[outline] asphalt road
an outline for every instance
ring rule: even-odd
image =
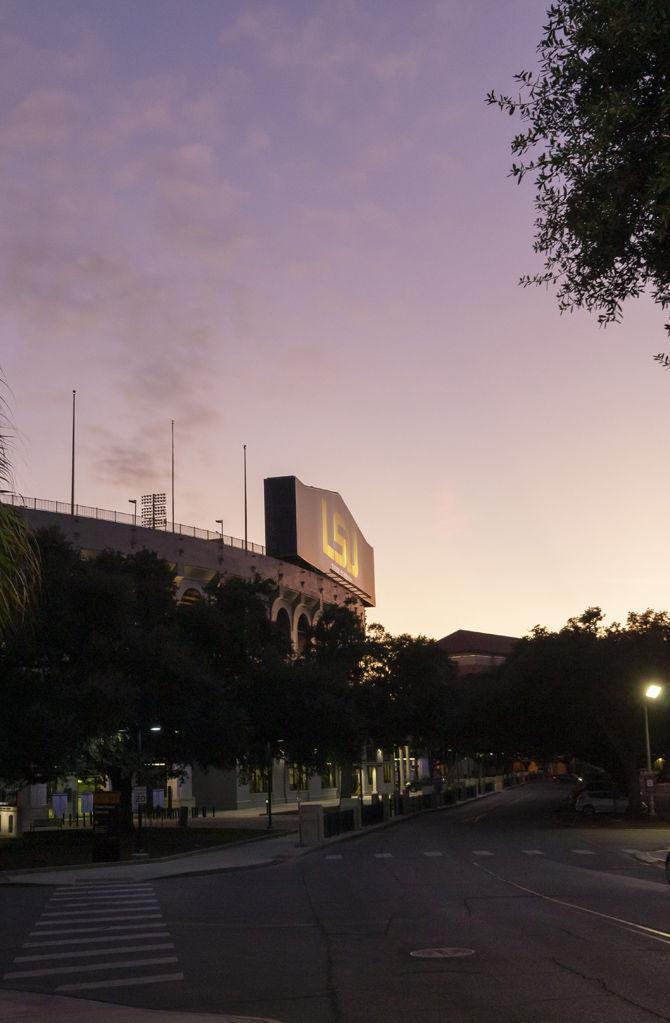
[[[146,1007],[222,1012],[289,1023],[523,1023],[633,1023],[670,1018],[670,888],[659,865],[641,863],[635,853],[670,846],[670,830],[558,826],[554,810],[566,793],[554,784],[538,783],[455,809],[436,812],[315,851],[295,861],[260,869],[175,878],[130,886],[77,886],[77,892],[28,887],[0,888],[3,926],[0,968],[3,988],[59,993]]]

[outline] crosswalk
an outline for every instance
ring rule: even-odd
[[[583,848],[561,850],[570,857],[595,857],[599,855],[621,855],[629,859],[633,857],[638,859],[642,863],[662,862],[658,855],[653,855],[643,851],[629,848],[596,850]],[[487,849],[473,849],[468,851],[474,857],[481,858],[492,857],[503,854],[507,856],[515,853],[530,857],[542,857],[548,855],[554,856],[560,850],[553,850],[549,853],[545,850],[535,848],[514,850],[509,848],[496,851]],[[426,858],[438,858],[444,855],[443,850],[424,850],[417,854]],[[394,858],[394,853],[383,851],[369,853],[376,860],[390,860]],[[325,854],[323,858],[327,861],[340,862],[346,858],[342,853],[335,854]],[[398,858],[407,859],[406,854],[401,854]],[[361,854],[356,852],[357,858]]]
[[[152,883],[106,882],[79,883],[60,887],[55,890],[8,972],[4,974],[3,981],[43,981],[58,993],[184,981],[184,974],[178,971],[178,959]]]

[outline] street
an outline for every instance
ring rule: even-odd
[[[558,824],[554,810],[566,797],[565,788],[551,783],[537,783],[455,808],[428,814],[315,850],[295,860],[273,866],[133,883],[93,883],[59,887],[3,886],[2,988],[46,992],[139,1006],[226,1013],[295,1023],[511,1023],[564,1023],[567,1018],[586,1023],[670,1020],[670,889],[658,864],[638,857],[670,844],[670,828],[644,829]]]

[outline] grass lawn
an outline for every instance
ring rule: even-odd
[[[93,833],[90,829],[80,830],[67,829],[62,831],[49,831],[25,834],[21,839],[0,839],[0,870],[13,870],[25,868],[83,864],[92,862]],[[260,840],[266,837],[266,832],[256,829],[218,828],[158,828],[144,827],[143,832],[143,848],[149,859],[219,846],[244,840]]]

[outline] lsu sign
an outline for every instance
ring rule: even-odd
[[[338,493],[305,486],[295,476],[269,478],[265,480],[265,508],[267,553],[271,556],[306,565],[328,575],[335,576],[368,606],[373,606],[375,601],[373,548],[368,544],[344,502]]]

